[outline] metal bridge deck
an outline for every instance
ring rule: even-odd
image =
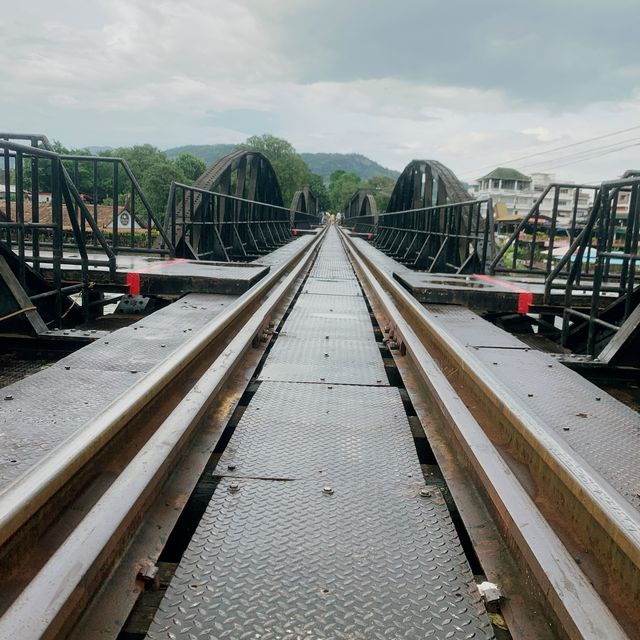
[[[335,230],[330,228],[311,273],[262,370],[260,386],[247,407],[216,468],[217,488],[160,606],[149,633],[149,638],[230,638],[291,639],[493,638],[471,571],[441,495],[436,487],[422,495],[425,484],[399,390],[389,386],[363,297]],[[348,361],[355,352],[367,355],[365,359]],[[325,364],[342,357],[339,366]]]
[[[637,413],[558,361],[551,355],[538,351],[483,319],[468,309],[452,305],[427,305],[427,309],[436,323],[478,359],[494,377],[559,439],[573,449],[635,508],[640,510],[640,471],[637,462],[640,458],[640,420]]]
[[[0,490],[17,477],[36,464],[47,454],[96,415],[154,366],[166,358],[205,324],[221,312],[236,296],[193,293],[135,323],[112,333],[60,360],[52,366],[2,389],[0,404]]]
[[[30,468],[101,411],[147,372],[166,358],[235,299],[236,295],[212,293],[189,293],[176,302],[129,326],[102,337],[47,368],[2,389],[0,400],[0,490]],[[243,291],[266,273],[271,266],[276,267],[312,240],[312,236],[306,234],[264,257],[265,264],[224,265],[201,262],[196,264],[200,274],[206,273],[212,288],[216,278],[232,278],[225,284],[218,283],[218,288],[229,288]],[[177,270],[174,275],[178,280],[184,276],[185,263],[158,260],[138,255],[123,255],[117,257],[123,274],[149,269],[149,274],[156,274],[159,280],[168,279],[167,270]]]
[[[364,239],[354,234],[354,240],[359,248],[370,255],[375,255],[376,263],[402,284],[420,302],[431,304],[453,304],[462,305],[487,312],[502,312],[525,313],[532,307],[544,304],[545,289],[544,278],[527,275],[509,275],[492,276],[481,274],[430,273],[411,269],[378,250]],[[550,291],[549,304],[563,304],[565,299],[564,281],[558,281],[557,287]],[[574,302],[583,302],[590,296],[590,292],[576,290],[573,294]]]
[[[129,292],[135,295],[179,295],[196,292],[205,293],[234,294],[239,295],[247,290],[268,273],[269,269],[283,262],[302,247],[313,241],[312,234],[298,237],[267,255],[251,262],[216,262],[212,261],[162,258],[156,255],[128,253],[118,254],[115,276],[112,280],[107,266],[93,266],[89,267],[90,277],[93,282],[113,284],[129,287]],[[62,268],[65,272],[65,277],[71,279],[81,279],[81,273],[77,265],[63,264]],[[88,250],[89,258],[104,259],[104,254]],[[80,260],[80,253],[68,252],[66,258]],[[44,274],[51,270],[51,265],[46,264],[42,266]],[[52,252],[40,251],[42,256],[50,257]]]
[[[433,320],[442,330],[468,350],[470,356],[478,359],[490,375],[494,377],[538,420],[561,442],[573,449],[589,466],[597,472],[635,508],[640,510],[640,470],[636,461],[640,458],[640,420],[636,412],[606,393],[576,372],[561,364],[551,355],[540,352],[463,306],[443,304],[425,304]],[[355,239],[359,247],[391,273],[403,273],[402,280],[407,278],[406,269],[361,239]]]

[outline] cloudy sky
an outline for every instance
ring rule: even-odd
[[[289,139],[299,151],[359,152],[397,170],[414,158],[435,158],[447,164],[462,178],[474,179],[497,165],[512,165],[527,171],[551,171],[564,178],[587,182],[616,176],[629,168],[640,168],[640,2],[631,0],[541,0],[534,2],[495,0],[107,0],[24,0],[4,5],[0,33],[0,129],[43,132],[69,146],[120,145],[149,142],[161,147],[243,141],[249,135],[269,132]]]

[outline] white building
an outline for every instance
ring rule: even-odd
[[[515,169],[500,167],[479,179],[472,189],[476,197],[492,197],[494,204],[503,203],[510,216],[525,216],[550,184],[557,182],[553,174],[545,173],[535,173],[528,176]],[[569,226],[572,219],[575,195],[575,189],[570,187],[560,187],[558,197],[558,213],[557,226]],[[579,190],[578,195],[578,201],[576,209],[576,220],[580,221],[585,218],[591,204],[592,190]],[[540,215],[552,217],[555,193],[553,188],[540,205]],[[562,181],[562,184],[572,184],[567,181]]]

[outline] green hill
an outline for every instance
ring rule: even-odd
[[[399,176],[399,172],[387,168],[370,159],[363,155],[354,153],[347,154],[335,153],[302,153],[301,155],[308,165],[312,172],[322,176],[327,183],[332,173],[337,170],[342,170],[354,173],[359,176],[364,180],[368,180],[372,177],[381,175],[396,178]]]
[[[313,173],[320,175],[327,183],[333,171],[342,170],[355,173],[365,180],[381,175],[397,178],[400,173],[387,168],[360,154],[353,153],[349,154],[331,153],[302,153],[301,155]],[[168,158],[172,159],[184,152],[190,153],[204,161],[208,166],[223,156],[234,150],[237,145],[231,144],[218,144],[214,145],[188,145],[167,149],[165,152]]]
[[[187,152],[201,159],[209,166],[223,156],[229,154],[236,148],[236,144],[216,144],[214,145],[188,145],[166,149],[165,153],[169,159],[173,159],[177,157],[182,153]]]

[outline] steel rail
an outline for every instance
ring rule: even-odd
[[[423,332],[442,349],[455,365],[469,374],[486,396],[510,421],[581,502],[593,517],[599,520],[615,546],[637,567],[639,525],[637,513],[608,484],[530,415],[482,365],[470,356],[456,340],[434,324],[422,306],[387,273],[368,256],[342,231],[343,240],[351,256],[401,336],[406,352],[435,400],[496,510],[505,523],[509,536],[538,582],[558,621],[569,638],[592,640],[629,638],[562,541],[549,524],[436,362],[417,332]]]
[[[27,640],[58,637],[69,629],[79,608],[83,606],[91,589],[97,590],[95,576],[115,549],[123,546],[123,540],[140,519],[145,508],[169,473],[185,444],[207,410],[216,399],[217,394],[238,365],[254,338],[264,327],[276,308],[290,292],[311,258],[322,237],[321,235],[307,247],[306,254],[276,287],[178,405],[125,468],[0,619],[0,637]]]
[[[189,340],[152,369],[141,379],[55,449],[38,464],[17,478],[0,493],[0,547],[44,505],[117,434],[156,397],[236,320],[240,318],[250,306],[258,302],[299,259],[305,252],[316,246],[319,239],[301,248],[285,263],[270,273],[232,303]]]

